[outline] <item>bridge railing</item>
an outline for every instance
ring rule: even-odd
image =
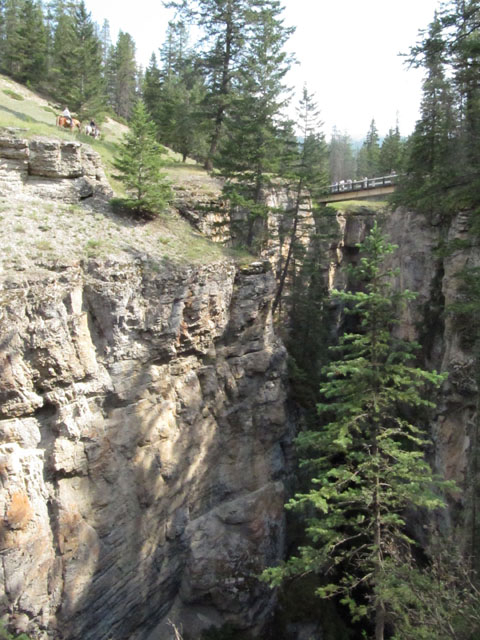
[[[330,185],[327,189],[327,193],[338,193],[371,189],[384,186],[389,186],[394,185],[399,174],[394,174],[373,178],[366,178],[358,180],[343,180],[337,183]]]

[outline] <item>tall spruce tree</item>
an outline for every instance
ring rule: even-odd
[[[353,150],[351,138],[346,132],[341,132],[334,127],[329,145],[330,182],[333,183],[343,180],[352,179],[356,174],[356,163]]]
[[[252,248],[255,224],[265,219],[268,209],[265,203],[265,191],[279,167],[280,153],[283,143],[280,133],[283,108],[287,103],[289,97],[283,80],[290,66],[290,59],[283,48],[292,30],[284,26],[281,16],[283,9],[277,0],[258,0],[247,15],[254,34],[244,52],[245,59],[237,77],[235,95],[230,105],[226,139],[222,146],[219,161],[223,174],[234,179],[227,184],[227,192],[233,203],[248,209],[248,228],[246,236],[246,244]]]
[[[374,119],[372,119],[368,133],[364,142],[358,153],[357,160],[357,178],[370,177],[378,176],[379,168],[380,148],[378,131]]]
[[[296,260],[296,269],[301,267],[304,251],[304,244],[298,241],[305,240],[305,233],[311,233],[311,227],[306,230],[302,228],[302,210],[314,208],[316,199],[328,184],[328,155],[327,148],[321,128],[322,124],[320,120],[319,112],[313,96],[304,85],[302,96],[297,111],[297,124],[299,131],[300,141],[296,146],[295,152],[291,156],[289,166],[284,169],[283,176],[286,180],[286,184],[293,194],[292,209],[287,212],[291,220],[290,231],[288,235],[288,248],[284,263],[280,265],[277,289],[272,306],[273,313],[280,307],[288,274],[297,253],[301,254],[300,260]]]
[[[209,148],[204,166],[209,170],[213,167],[213,162],[224,128],[225,117],[232,97],[233,81],[241,66],[248,29],[248,21],[247,12],[253,0],[172,0],[164,3],[167,7],[175,7],[187,22],[192,21],[199,26],[203,33],[201,48],[204,52],[202,62],[207,78],[208,90],[206,106],[208,110],[210,123]]]
[[[319,596],[325,598],[337,596],[349,607],[354,620],[366,616],[372,618],[375,640],[384,640],[386,622],[391,622],[397,596],[390,588],[392,575],[403,567],[403,556],[414,543],[405,530],[405,514],[407,509],[433,510],[444,506],[438,492],[445,483],[435,479],[424,455],[428,442],[422,428],[413,423],[413,414],[434,405],[425,396],[426,385],[438,386],[444,377],[421,369],[414,364],[414,345],[395,337],[391,332],[399,318],[399,305],[412,295],[408,292],[394,292],[390,283],[393,274],[384,265],[385,258],[395,248],[384,241],[376,225],[360,248],[362,257],[352,273],[363,286],[355,292],[334,292],[336,296],[358,320],[358,331],[344,334],[334,352],[338,355],[324,368],[325,381],[321,389],[324,400],[317,406],[323,420],[317,429],[301,432],[297,441],[303,465],[310,475],[313,488],[308,492],[296,495],[287,506],[306,512],[306,531],[311,543],[300,548],[298,556],[292,558],[283,566],[266,570],[265,578],[278,585],[285,577],[310,572],[327,576],[328,583],[317,590]],[[413,640],[404,636],[395,636],[400,640]]]
[[[23,0],[5,0],[3,11],[3,33],[4,35],[2,45],[2,68],[5,73],[15,77],[19,69],[17,62],[17,52],[19,44],[19,30],[21,18],[21,13],[23,6]]]
[[[206,141],[207,129],[205,119],[204,101],[205,97],[205,76],[198,58],[189,47],[187,26],[181,21],[169,23],[164,44],[160,50],[162,69],[157,68],[156,59],[152,60],[147,70],[144,86],[144,98],[147,106],[157,127],[159,140],[181,154],[184,162],[189,155],[202,160],[207,156]]]
[[[139,100],[133,111],[129,131],[124,137],[114,161],[114,165],[118,172],[117,178],[124,184],[128,197],[117,200],[113,203],[129,210],[138,216],[153,217],[164,210],[171,198],[171,189],[162,170],[166,150],[157,143],[155,126],[150,118],[143,102]]]
[[[102,64],[102,47],[97,32],[96,26],[92,20],[83,0],[70,7],[59,6],[54,45],[53,75],[54,89],[57,99],[69,106],[71,110],[78,112],[81,116],[90,116],[95,114],[103,108],[106,100]]]
[[[142,89],[142,98],[149,113],[153,121],[158,125],[159,116],[158,113],[161,107],[162,83],[161,74],[155,53],[152,53],[149,63],[145,71]]]
[[[137,99],[137,68],[135,56],[135,44],[130,34],[124,32],[120,30],[118,35],[116,44],[109,62],[111,66],[110,71],[112,75],[111,81],[113,85],[113,96],[111,96],[113,108],[117,114],[126,119],[130,118]]]
[[[16,69],[14,77],[22,83],[37,87],[44,81],[47,68],[47,34],[41,4],[34,0],[24,0],[16,36],[17,45],[14,55],[14,64]]]
[[[437,15],[429,26],[427,34],[423,41],[411,51],[411,64],[425,68],[426,75],[424,80],[420,116],[407,147],[406,175],[401,184],[401,190],[398,198],[399,202],[415,206],[418,210],[428,213],[439,212],[446,207],[447,188],[456,182],[456,173],[460,163],[457,154],[458,146],[455,133],[457,127],[455,114],[454,99],[451,82],[446,76],[445,64],[447,55],[442,23]]]
[[[387,175],[391,173],[398,173],[402,170],[403,163],[404,143],[401,137],[398,122],[394,128],[390,128],[381,145],[379,156],[378,168],[380,175]]]

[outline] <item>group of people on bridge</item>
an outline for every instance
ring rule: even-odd
[[[373,178],[364,177],[355,181],[351,179],[338,181],[329,186],[329,192],[334,193],[357,190],[370,189],[377,187],[388,186],[393,185],[398,174],[393,170],[388,176],[384,176]]]
[[[81,128],[81,124],[80,121],[76,119],[71,115],[70,111],[66,105],[61,115],[57,117],[57,126],[71,129],[73,131],[76,127],[80,132]],[[88,124],[84,128],[84,133],[95,138],[96,139],[100,137],[100,131],[93,118],[92,118]]]

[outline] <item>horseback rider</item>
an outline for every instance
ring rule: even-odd
[[[92,118],[90,122],[90,125],[92,133],[91,135],[96,138],[97,134],[97,127],[95,122],[93,118]]]
[[[72,127],[73,123],[72,117],[70,112],[67,106],[66,105],[62,113],[62,114],[67,120],[67,122],[70,127]]]

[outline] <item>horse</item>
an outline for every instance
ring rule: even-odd
[[[69,124],[67,116],[59,115],[57,118],[56,122],[56,126],[64,128],[68,128],[73,131],[74,128],[77,128],[79,132],[81,129],[81,125],[80,121],[74,118],[71,118],[71,122]]]
[[[95,125],[95,127],[89,124],[88,124],[84,127],[84,131],[85,135],[93,137],[96,139],[100,138],[100,130]]]

